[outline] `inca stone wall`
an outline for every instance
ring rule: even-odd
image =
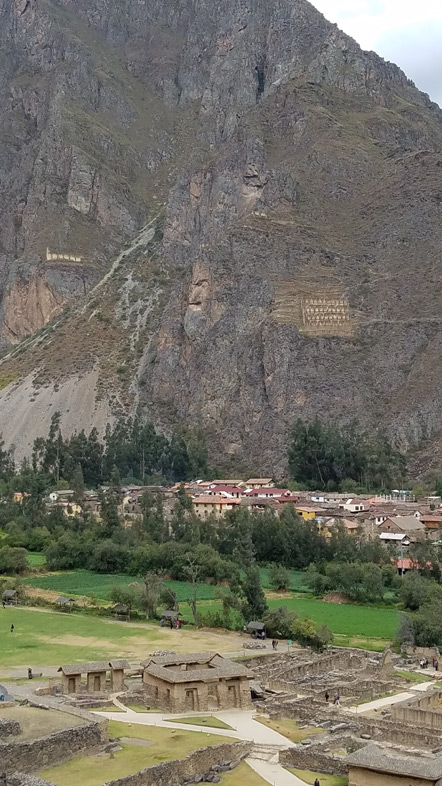
[[[0,738],[3,737],[17,735],[21,734],[21,727],[19,722],[15,720],[10,719],[6,719],[0,718]]]
[[[218,745],[197,750],[189,754],[185,759],[168,761],[123,778],[106,783],[105,786],[182,786],[182,784],[195,782],[200,776],[208,772],[215,766],[223,762],[238,762],[249,755],[253,743],[245,742],[237,742]]]
[[[106,742],[108,738],[106,721],[101,721],[61,731],[36,740],[21,742],[14,742],[0,743],[0,768],[6,772],[20,771],[27,772],[32,772],[70,758],[76,754],[85,753]]]

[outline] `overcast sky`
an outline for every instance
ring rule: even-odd
[[[363,49],[372,49],[386,59],[398,64],[421,90],[430,94],[431,98],[442,106],[442,0],[310,0],[330,21],[337,23],[340,28],[357,40]]]

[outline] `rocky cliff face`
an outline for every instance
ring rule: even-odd
[[[295,417],[319,415],[385,427],[406,447],[430,437],[437,446],[442,399],[439,368],[441,350],[440,291],[442,112],[412,85],[397,67],[365,52],[303,0],[226,0],[215,5],[204,0],[121,2],[113,5],[105,0],[0,0],[0,100],[3,142],[0,154],[0,208],[4,217],[0,232],[3,342],[13,342],[43,324],[70,302],[51,326],[2,360],[4,378],[17,377],[0,398],[0,415],[16,401],[49,414],[61,386],[79,373],[79,385],[93,385],[99,421],[138,405],[164,429],[177,422],[203,422],[217,462],[278,473],[284,470],[287,429]],[[20,419],[8,418],[5,436],[20,446]],[[91,421],[80,407],[75,418],[66,413],[67,428]]]

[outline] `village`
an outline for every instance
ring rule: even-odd
[[[235,479],[218,479],[163,486],[122,485],[119,491],[118,512],[128,528],[143,512],[143,499],[146,494],[160,496],[165,516],[171,518],[178,493],[182,491],[191,502],[191,510],[201,520],[210,519],[213,523],[225,517],[228,512],[241,509],[256,513],[271,511],[278,517],[289,504],[303,520],[315,523],[316,529],[328,539],[335,528],[341,527],[349,534],[368,540],[379,539],[382,543],[394,546],[402,553],[397,563],[398,569],[405,572],[413,566],[406,556],[406,549],[410,544],[423,540],[439,545],[442,541],[440,530],[442,523],[442,500],[440,496],[432,495],[415,498],[410,490],[397,490],[381,495],[366,494],[353,497],[346,493],[301,492],[275,487],[272,478],[251,478],[247,480]],[[85,489],[80,502],[71,488],[50,492],[45,501],[47,511],[60,510],[68,518],[79,516],[83,510],[100,519],[101,504],[99,491]],[[14,502],[21,503],[26,495],[21,492],[15,492]],[[111,490],[104,486],[100,493],[105,496]]]

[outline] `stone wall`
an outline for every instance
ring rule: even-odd
[[[14,773],[14,774],[6,776],[5,786],[51,786],[53,785],[41,779],[30,774],[22,773]],[[0,786],[4,786],[1,780],[1,774],[0,777]]]
[[[32,772],[57,763],[80,753],[85,753],[106,742],[108,738],[106,722],[99,721],[61,731],[39,739],[30,741],[0,743],[0,765],[3,771],[12,772],[16,770],[26,772]]]
[[[9,719],[3,718],[5,719],[0,718],[0,738],[2,737],[18,735],[21,733],[21,728],[20,723],[16,720]]]
[[[316,745],[308,746],[299,745],[281,751],[279,755],[279,760],[281,764],[303,770],[310,770],[317,772],[328,774],[346,776],[348,772],[348,766],[343,758],[323,751]]]
[[[442,695],[442,691],[437,691],[426,696],[418,696],[414,699],[408,700],[392,706],[391,711],[392,719],[397,722],[409,724],[414,726],[419,729],[442,729],[442,716],[440,698]]]
[[[185,759],[168,761],[133,774],[107,783],[103,786],[182,786],[182,784],[195,782],[200,776],[210,771],[213,767],[218,765],[222,762],[238,762],[249,755],[253,744],[249,742],[236,742],[213,746],[197,750],[191,753]]]

